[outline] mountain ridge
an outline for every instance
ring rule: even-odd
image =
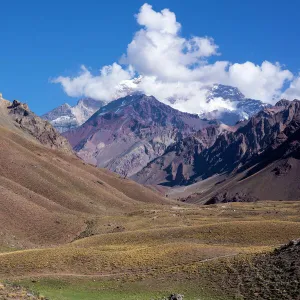
[[[139,95],[135,95],[122,98],[110,103],[96,112],[92,117],[81,126],[68,132],[64,133],[79,156],[88,162],[102,167],[106,167],[124,176],[131,176],[137,172],[151,160],[163,154],[166,148],[175,141],[214,122],[210,122],[202,120],[198,116],[178,111],[162,103],[151,96]]]
[[[228,125],[232,125],[241,120],[247,119],[260,110],[266,107],[270,107],[270,105],[258,100],[247,98],[235,87],[219,84],[214,84],[214,85],[203,87],[206,91],[206,107],[200,107],[191,113],[199,114],[201,118],[206,118],[209,120],[218,120]],[[81,125],[95,112],[102,107],[107,105],[127,96],[145,94],[139,87],[143,80],[142,76],[129,80],[122,81],[116,88],[116,91],[113,97],[113,101],[109,102],[87,98],[80,99],[77,104],[73,107],[66,103],[41,116],[52,123],[51,124],[61,132],[67,131]],[[176,103],[182,100],[175,96],[161,102],[176,108]],[[84,106],[80,106],[80,101],[90,100],[91,103]],[[213,104],[214,109],[207,110],[208,104]],[[188,99],[183,100],[188,101]]]

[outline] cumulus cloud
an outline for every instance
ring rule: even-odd
[[[145,26],[148,30],[153,31],[157,31],[174,35],[180,30],[181,26],[176,20],[176,15],[168,9],[164,9],[160,12],[155,12],[152,8],[152,6],[146,3],[140,8],[140,11],[136,16],[138,24]]]
[[[73,78],[61,76],[51,81],[54,83],[59,83],[63,86],[64,90],[69,96],[74,97],[78,97],[85,96],[100,100],[111,101],[114,97],[116,90],[116,86],[121,82],[128,79],[132,78],[133,74],[132,68],[124,69],[117,63],[113,63],[112,65],[103,67],[98,75],[93,75],[85,66],[81,66],[81,71],[79,75]]]
[[[219,57],[218,47],[212,38],[195,36],[188,38],[183,37],[180,32],[182,26],[176,19],[176,15],[168,9],[164,9],[160,12],[155,11],[150,4],[144,4],[136,16],[137,23],[142,27],[134,35],[119,63],[114,63],[110,66],[103,67],[98,75],[94,75],[83,66],[80,75],[73,77],[58,77],[53,81],[61,84],[67,94],[73,97],[86,96],[101,100],[111,101],[115,99],[120,89],[120,85],[138,75],[142,75],[142,80],[132,89],[138,89],[147,94],[151,95],[168,104],[173,103],[173,107],[183,111],[195,113],[202,111],[209,111],[222,107],[228,109],[233,109],[232,104],[217,98],[206,104],[207,87],[212,84],[219,83],[230,85],[237,87],[249,98],[259,99],[272,104],[281,96],[283,86],[294,78],[292,73],[279,64],[265,61],[259,66],[251,62],[239,63],[233,63],[226,61],[218,60],[213,63],[208,63],[208,57]],[[294,80],[287,91],[290,95],[300,88],[300,81]]]
[[[144,4],[141,8],[139,13],[136,17],[138,22],[143,28],[136,33],[132,41],[128,46],[126,55],[124,55],[121,61],[124,64],[131,64],[141,75],[154,76],[165,81],[189,81],[205,77],[202,71],[201,65],[205,63],[204,58],[217,54],[217,47],[212,38],[204,37],[193,37],[189,39],[185,39],[179,35],[179,30],[181,26],[176,20],[175,14],[166,9],[156,13],[149,4]],[[211,66],[206,72],[214,71],[215,67]]]
[[[281,65],[278,63],[273,64],[265,60],[261,65],[261,66],[253,64],[252,62],[246,62],[243,64],[236,64],[231,65],[228,71],[228,83],[239,88],[247,97],[256,99],[260,99],[271,103],[277,100],[281,94],[281,90],[285,82],[290,80],[294,77],[291,72],[283,69]]]
[[[289,86],[284,93],[283,92],[282,98],[290,100],[299,99],[300,99],[300,75],[297,76],[299,77],[297,77],[291,82]]]

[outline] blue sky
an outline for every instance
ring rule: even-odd
[[[28,103],[35,113],[41,114],[65,102],[76,103],[76,97],[71,98],[65,94],[60,84],[49,83],[49,79],[61,76],[76,76],[82,64],[96,72],[102,67],[119,61],[122,54],[126,53],[127,45],[132,41],[134,33],[141,29],[134,16],[145,2],[140,0],[124,1],[119,0],[101,1],[92,0],[80,1],[53,0],[49,1],[1,1],[0,58],[0,90],[7,99],[18,99]],[[198,1],[194,0],[176,1],[153,0],[148,2],[157,13],[166,7],[175,13],[177,22],[181,23],[180,36],[187,38],[194,36],[205,37],[212,37],[222,55],[209,57],[207,61],[223,60],[241,64],[247,61],[260,65],[265,59],[272,63],[278,62],[295,75],[299,72],[299,43],[300,29],[298,18],[300,2],[293,0],[283,3],[283,1],[231,0],[226,1],[208,0]]]

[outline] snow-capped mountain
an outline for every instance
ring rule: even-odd
[[[199,114],[202,118],[210,119],[208,120],[216,119],[228,125],[233,125],[237,122],[243,120],[248,120],[249,118],[265,108],[271,107],[271,105],[258,100],[247,98],[240,92],[238,88],[219,84],[215,84],[208,88],[208,92],[206,94],[206,102],[210,104],[214,104],[215,109],[211,111],[207,112],[203,112]]]
[[[75,106],[72,106],[67,103],[65,103],[40,117],[48,121],[61,133],[77,127],[81,125],[86,121],[97,111],[108,103],[104,101],[97,100],[90,98],[84,98],[79,100]],[[114,100],[131,95],[140,94],[138,87],[143,77],[138,77],[133,79],[121,81],[116,87],[113,97]]]
[[[238,88],[230,86],[219,84],[215,84],[210,87],[208,87],[208,91],[206,95],[207,102],[213,101],[216,98],[221,98],[225,100],[236,101],[240,101],[246,98],[245,97],[241,92],[240,92]]]
[[[205,86],[200,89],[206,90],[205,100],[208,105],[201,107],[199,103],[199,111],[188,111],[191,113],[195,113],[204,118],[211,120],[216,119],[228,125],[232,125],[241,120],[246,120],[261,110],[271,106],[258,100],[247,98],[245,96],[238,88],[220,84],[214,84],[210,86]],[[120,83],[116,88],[116,95],[115,99],[129,95],[137,93],[144,93],[141,90],[140,85],[143,81],[143,76],[131,80],[127,80]],[[185,97],[175,94],[167,99],[158,99],[174,108],[178,109],[177,103],[187,102],[190,100],[188,96]]]
[[[271,106],[259,100],[246,98],[239,90],[238,88],[219,84],[213,84],[215,85],[203,87],[206,92],[205,101],[208,104],[201,107],[199,103],[199,109],[191,113],[198,114],[202,119],[213,120],[218,120],[227,125],[232,125],[241,120],[246,120],[261,110]],[[66,103],[43,115],[42,118],[47,120],[60,132],[64,132],[77,127],[82,124],[99,109],[107,104],[107,102],[99,101],[89,98],[85,98],[78,101],[77,105],[73,107]],[[110,104],[116,100],[127,96],[143,94],[141,90],[141,84],[143,80],[142,76],[129,80],[125,80],[119,83],[115,88],[115,92],[113,96],[113,100]],[[159,99],[163,102],[166,103],[172,107],[177,108],[176,104],[189,101],[189,98],[184,98],[175,95],[167,100]]]
[[[84,98],[79,100],[75,106],[71,106],[67,103],[60,106],[41,116],[44,119],[48,121],[61,133],[77,127],[84,123],[88,119],[98,110],[107,103],[103,101],[99,101],[89,98]]]
[[[115,88],[115,92],[113,96],[114,101],[115,100],[128,96],[136,94],[142,94],[142,93],[139,88],[139,85],[142,81],[143,77],[141,76],[128,80],[124,80],[119,83]]]

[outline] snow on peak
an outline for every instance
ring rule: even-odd
[[[48,121],[60,132],[64,132],[76,127],[80,126],[82,124],[94,114],[94,113],[107,103],[103,101],[99,101],[89,98],[84,98],[79,100],[75,106],[72,106],[67,103],[64,104],[43,115],[42,118]]]

